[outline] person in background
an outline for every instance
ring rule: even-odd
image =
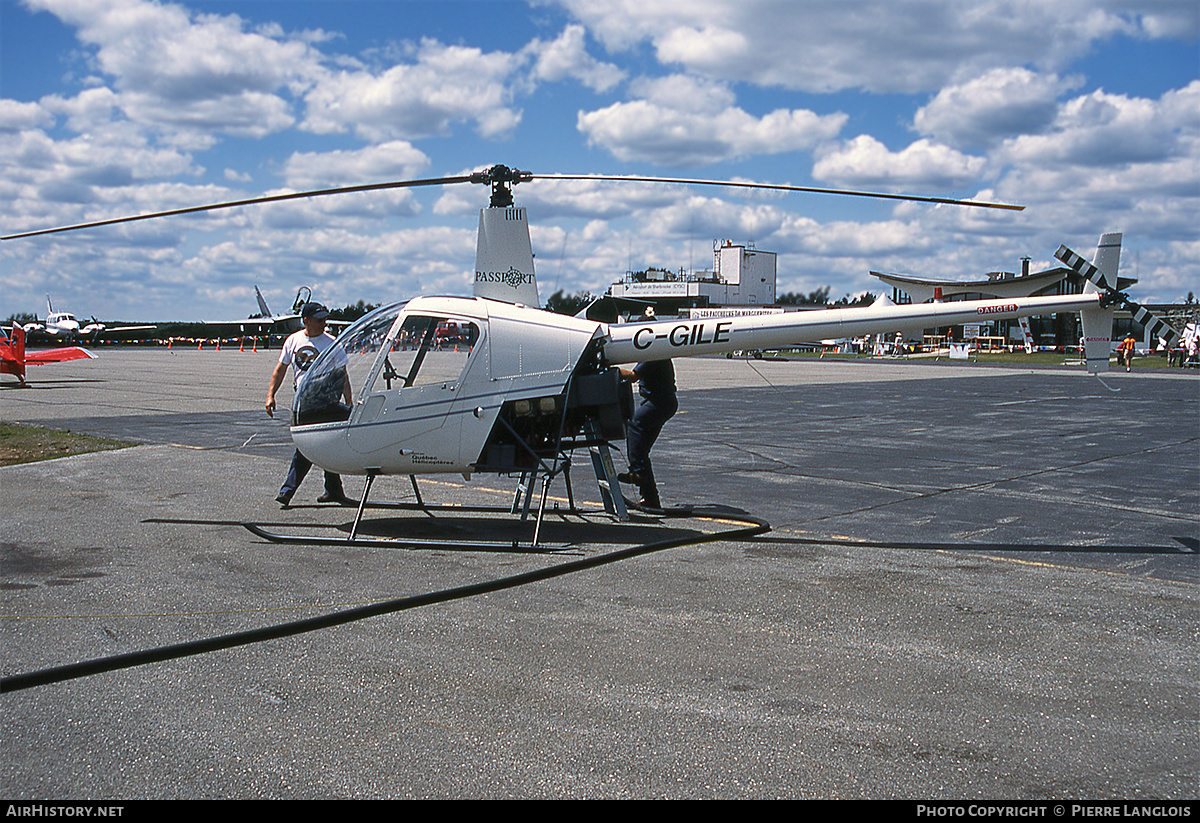
[[[1119,362],[1125,366],[1128,373],[1130,371],[1136,345],[1136,341],[1131,332],[1127,333],[1118,348]]]

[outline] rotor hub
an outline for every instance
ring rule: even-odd
[[[518,170],[502,165],[495,165],[481,172],[477,172],[471,175],[470,182],[487,184],[491,185],[490,207],[506,208],[513,205],[512,186],[520,182],[530,181],[533,177],[532,172]]]

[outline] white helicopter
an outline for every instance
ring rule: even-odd
[[[1064,312],[1081,313],[1088,372],[1097,373],[1108,369],[1114,306],[1129,302],[1116,288],[1121,235],[1104,235],[1092,264],[1063,246],[1056,256],[1086,280],[1082,294],[897,305],[884,300],[867,307],[750,316],[626,323],[600,317],[595,305],[572,317],[540,310],[526,211],[513,203],[512,186],[537,179],[613,180],[763,188],[1017,210],[1020,206],[929,197],[750,183],[621,176],[543,175],[497,166],[469,175],[286,194],[9,235],[4,240],[206,210],[339,193],[470,182],[491,185],[491,203],[480,212],[473,297],[426,296],[382,306],[345,328],[334,346],[312,364],[294,402],[291,434],[298,449],[318,466],[335,473],[366,476],[365,486],[349,539],[354,543],[373,480],[380,475],[410,475],[438,473],[522,475],[526,515],[536,476],[543,476],[539,526],[550,481],[569,467],[573,449],[591,448],[605,508],[623,520],[627,513],[606,446],[623,440],[632,399],[617,366],[639,362],[747,350],[782,348],[802,342]],[[352,407],[339,402],[347,374],[356,399]],[[1156,324],[1154,333],[1175,334],[1156,320],[1140,318]],[[251,528],[268,539],[284,538]],[[345,351],[348,365],[336,353]]]

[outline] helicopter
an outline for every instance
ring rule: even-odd
[[[1022,206],[946,198],[755,183],[653,177],[539,174],[496,165],[474,174],[290,193],[34,231],[2,237],[7,240],[208,210],[353,192],[472,183],[491,186],[490,204],[480,211],[473,296],[423,296],[382,305],[348,326],[308,370],[294,399],[290,432],[298,451],[326,471],[366,477],[349,541],[354,542],[375,477],[408,474],[420,503],[415,477],[428,474],[495,474],[521,477],[513,514],[524,489],[524,518],[539,473],[542,487],[536,522],[541,523],[550,481],[569,470],[572,452],[589,448],[606,510],[624,520],[628,513],[607,448],[623,439],[632,404],[631,387],[620,379],[620,366],[647,361],[785,347],[807,341],[1065,312],[1081,313],[1087,370],[1095,375],[1108,369],[1114,308],[1121,305],[1145,312],[1116,289],[1121,235],[1105,235],[1091,263],[1063,245],[1055,255],[1086,281],[1080,294],[898,305],[882,299],[871,306],[776,314],[619,322],[614,308],[602,299],[572,317],[540,309],[526,210],[514,203],[513,186],[535,180],[607,180],[757,188],[1014,210]],[[347,377],[353,390],[353,406],[340,402]],[[1175,331],[1149,316],[1157,334]]]

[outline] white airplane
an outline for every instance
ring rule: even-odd
[[[45,322],[34,321],[23,325],[23,329],[27,334],[42,334],[71,344],[83,338],[89,338],[94,342],[105,332],[114,332],[153,329],[155,325],[142,325],[109,327],[95,319],[85,325],[70,312],[56,312],[53,308],[50,295],[46,294],[47,316]]]
[[[309,368],[294,403],[291,433],[298,450],[325,470],[367,478],[349,539],[354,542],[373,480],[380,475],[410,475],[437,473],[525,474],[529,490],[540,472],[543,508],[549,483],[569,465],[569,453],[578,448],[601,449],[623,440],[630,399],[617,367],[638,362],[747,350],[780,348],[802,342],[1066,312],[1082,314],[1087,369],[1094,374],[1108,369],[1114,305],[1129,303],[1115,288],[1121,236],[1105,235],[1092,264],[1062,246],[1056,256],[1088,280],[1082,294],[897,305],[881,300],[870,306],[762,315],[620,323],[540,310],[526,210],[513,204],[512,186],[537,179],[590,179],[754,187],[758,184],[654,178],[542,175],[496,166],[471,175],[289,194],[10,235],[5,240],[224,207],[354,191],[473,182],[491,185],[491,203],[480,212],[473,297],[426,296],[381,306],[349,326]],[[1010,205],[940,198],[770,185],[766,188],[1016,210]],[[625,505],[610,464],[600,486],[606,508],[623,518]],[[352,407],[339,402],[348,375],[354,398]],[[438,331],[454,327],[458,342],[449,349]],[[269,539],[299,540],[257,531]]]

